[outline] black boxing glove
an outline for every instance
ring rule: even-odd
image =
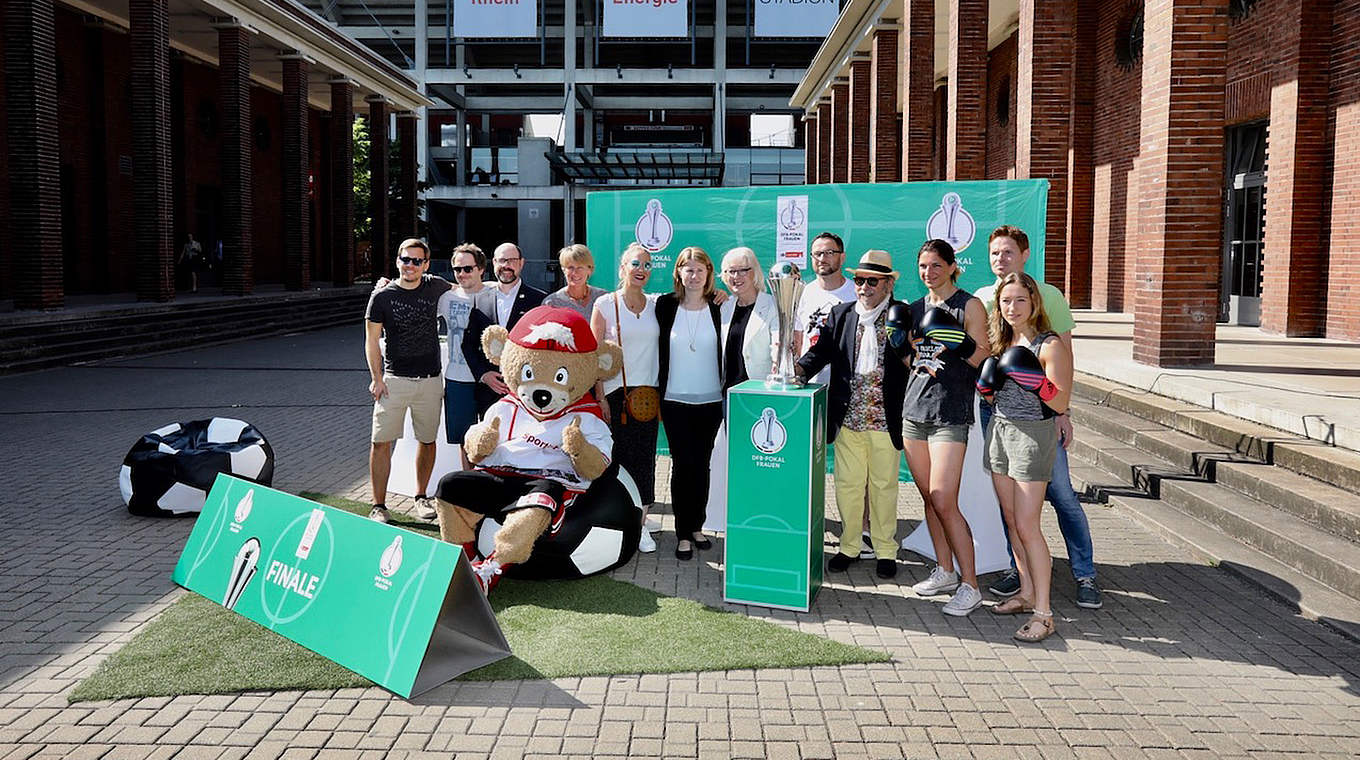
[[[1033,352],[1022,346],[1013,346],[1002,353],[998,363],[998,368],[1005,376],[1010,378],[1023,388],[1034,393],[1044,402],[1052,400],[1058,394],[1058,388],[1048,379],[1038,358]]]
[[[926,309],[918,326],[919,333],[943,345],[946,349],[966,359],[976,351],[977,345],[964,328],[949,312],[939,308],[932,307]]]
[[[999,362],[995,356],[988,356],[979,367],[979,374],[975,384],[980,395],[989,400],[999,390],[1005,379],[999,368]]]

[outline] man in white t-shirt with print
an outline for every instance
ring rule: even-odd
[[[841,237],[829,232],[822,232],[813,240],[810,256],[812,269],[817,278],[805,287],[797,307],[794,334],[794,354],[800,357],[815,343],[830,311],[834,306],[855,300],[856,294],[854,284],[845,277],[842,270],[845,258],[844,247]],[[811,381],[823,384],[828,383],[830,370],[826,367]]]

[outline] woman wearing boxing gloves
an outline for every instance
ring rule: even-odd
[[[996,303],[990,314],[991,354],[980,369],[976,388],[995,404],[995,413],[986,435],[985,467],[992,473],[993,483],[1009,533],[1021,584],[1020,593],[991,609],[998,614],[1031,613],[1031,618],[1013,635],[1018,641],[1040,642],[1056,630],[1050,602],[1052,559],[1040,526],[1040,512],[1059,443],[1057,428],[1052,418],[1067,409],[1074,377],[1071,351],[1050,328],[1037,283],[1026,273],[1013,273],[1004,277],[996,289]]]
[[[913,325],[909,363],[910,371],[903,409],[903,440],[908,466],[924,501],[927,525],[938,562],[929,577],[912,587],[921,597],[953,593],[942,612],[965,617],[982,603],[975,570],[972,532],[957,505],[969,427],[974,421],[974,396],[978,365],[988,357],[986,315],[983,303],[955,284],[959,273],[953,248],[946,240],[927,240],[918,253],[918,272],[929,293],[910,305],[909,324]]]

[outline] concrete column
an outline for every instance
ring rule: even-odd
[[[133,239],[136,250],[138,300],[167,301],[174,298],[172,220],[173,209],[171,167],[169,25],[167,0],[129,0],[129,14],[132,86],[133,198]]]
[[[1133,359],[1156,366],[1200,365],[1214,361],[1222,240],[1223,135],[1227,26],[1226,4],[1221,0],[1147,0],[1145,8],[1139,159],[1140,223],[1135,267]]]
[[[282,136],[283,186],[282,211],[285,222],[283,226],[284,283],[287,290],[304,290],[310,287],[311,206],[308,181],[311,170],[308,113],[309,63],[300,53],[283,55],[283,132]]]
[[[885,25],[896,23],[892,20],[884,20],[885,26],[877,27],[873,32],[871,57],[870,167],[870,182],[898,182],[901,176],[900,139],[897,126],[898,54],[899,29]]]
[[[819,182],[817,169],[819,153],[818,143],[819,135],[817,114],[815,109],[805,113],[803,119],[805,131],[805,184],[815,184]]]
[[[369,96],[365,101],[370,105],[368,122],[370,137],[369,167],[370,171],[370,193],[369,214],[371,218],[371,245],[369,258],[374,276],[381,275],[391,277],[396,275],[394,257],[387,254],[395,249],[395,241],[391,240],[391,229],[389,217],[389,181],[388,166],[389,144],[388,134],[389,120],[389,105],[383,96]]]
[[[219,65],[219,99],[222,111],[222,187],[224,212],[222,282],[224,294],[245,295],[252,293],[254,256],[253,241],[252,122],[250,98],[250,31],[239,23],[234,21],[215,25],[218,31]]]
[[[901,180],[906,181],[927,181],[935,178],[934,158],[935,84],[935,21],[934,0],[904,0],[903,38],[900,48],[904,95],[901,146]]]
[[[8,244],[9,272],[0,272],[10,284],[18,309],[56,309],[64,306],[64,258],[61,235],[57,78],[54,4],[49,0],[6,0],[4,7],[4,72],[9,195]],[[136,35],[144,35],[148,5],[158,6],[164,23],[164,3],[133,2]],[[174,295],[172,286],[167,293],[155,288],[150,294],[163,301]],[[169,245],[169,217],[166,213],[164,235]],[[168,87],[168,49],[165,70]],[[168,155],[165,180],[169,183]],[[168,128],[165,134],[168,149]]]
[[[830,183],[844,183],[849,181],[849,141],[851,113],[849,97],[849,85],[847,79],[838,79],[831,87],[831,110]]]
[[[1044,280],[1059,285],[1066,283],[1068,171],[1073,80],[1073,37],[1075,33],[1076,0],[1019,0],[1016,155],[1016,177],[1021,178],[1041,178],[1049,180],[1046,221]]]
[[[575,41],[579,37],[575,2],[564,2],[563,38],[564,42],[564,74],[563,149],[570,151],[575,150],[577,145],[576,117],[577,113],[577,101],[575,93],[577,61]],[[587,130],[590,125],[587,118]]]
[[[414,0],[413,7],[415,19],[415,38],[422,42],[415,47],[415,75],[418,87],[422,94],[426,93],[426,81],[428,66],[429,12],[429,0]],[[428,111],[427,107],[420,107],[416,112],[419,121],[417,131],[419,138],[416,142],[416,157],[417,165],[415,176],[422,178],[429,176],[426,168],[429,163],[429,132]]]
[[[1324,0],[1300,0],[1288,6],[1289,20],[1278,28],[1281,33],[1273,38],[1282,49],[1284,62],[1271,93],[1271,109],[1267,143],[1267,192],[1265,196],[1265,218],[1261,324],[1262,330],[1294,336],[1321,335],[1324,329],[1328,279],[1328,257],[1320,254],[1327,250],[1325,181],[1332,159],[1327,141],[1330,48],[1332,24],[1331,3]]]
[[[354,116],[353,95],[354,86],[351,80],[338,78],[330,80],[331,98],[331,146],[330,155],[331,219],[331,245],[332,277],[335,287],[348,287],[354,281],[354,238],[353,153],[352,129]]]
[[[399,179],[396,197],[395,224],[392,237],[398,241],[412,237],[419,237],[418,196],[417,132],[420,122],[416,114],[409,112],[402,112],[397,115],[399,154]]]
[[[985,178],[988,0],[946,0],[949,4],[947,114],[946,180],[980,180]]]
[[[850,64],[849,98],[849,136],[846,157],[849,182],[870,182],[870,160],[873,102],[871,92],[872,71],[869,55],[857,56]]]
[[[823,184],[832,182],[832,155],[833,141],[832,106],[829,98],[822,98],[817,107],[817,127],[818,131],[817,150],[817,182]]]
[[[714,151],[725,151],[726,135],[726,94],[725,87],[727,68],[727,14],[728,0],[715,0],[713,44],[715,85],[713,95],[713,118],[714,124],[713,143]]]

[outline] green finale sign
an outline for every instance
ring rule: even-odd
[[[406,698],[463,673],[509,655],[509,649],[486,599],[477,588],[460,547],[226,475],[218,476],[173,572],[173,581],[262,625]]]
[[[1000,224],[1013,224],[1027,231],[1032,253],[1025,271],[1042,279],[1048,180],[1041,180],[836,184],[732,188],[662,189],[593,192],[587,195],[587,243],[599,261],[591,282],[610,289],[617,283],[617,260],[625,247],[636,240],[652,251],[654,271],[647,288],[649,292],[670,292],[674,257],[686,246],[700,246],[719,264],[724,252],[738,246],[751,247],[767,270],[780,256],[789,256],[810,281],[805,257],[800,264],[791,254],[806,256],[813,237],[824,230],[837,234],[844,240],[848,267],[867,249],[888,250],[899,273],[894,297],[912,302],[926,293],[915,268],[915,254],[923,242],[934,237],[951,241],[963,270],[958,285],[971,292],[994,281],[987,257],[987,235]]]

